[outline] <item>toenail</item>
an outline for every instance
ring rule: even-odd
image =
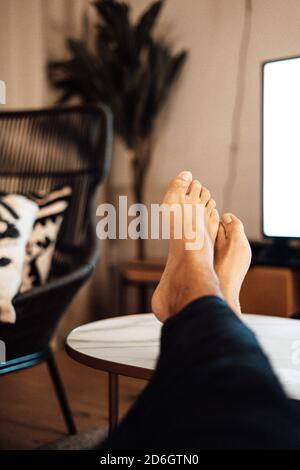
[[[179,174],[179,177],[185,181],[191,181],[192,179],[192,173],[188,171],[184,171]]]
[[[225,214],[224,216],[223,214],[222,221],[226,224],[230,224],[232,221],[233,220],[231,215],[227,214]]]

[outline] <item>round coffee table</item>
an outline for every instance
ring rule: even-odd
[[[153,314],[139,314],[118,317],[94,322],[74,329],[67,338],[66,349],[69,355],[75,360],[85,365],[108,373],[109,395],[109,431],[111,432],[118,423],[118,375],[141,379],[149,380],[155,368],[159,352],[159,345],[161,325]],[[244,321],[255,333],[259,341],[270,360],[289,397],[300,401],[300,320],[265,316],[243,315]]]

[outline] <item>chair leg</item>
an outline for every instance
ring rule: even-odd
[[[52,352],[50,352],[47,362],[49,373],[51,377],[52,381],[60,406],[64,419],[66,426],[68,430],[69,434],[76,434],[77,431],[69,404],[67,398],[63,384]]]

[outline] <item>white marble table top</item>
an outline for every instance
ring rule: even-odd
[[[74,359],[93,368],[128,376],[147,379],[151,377],[151,372],[154,370],[159,352],[159,342],[161,325],[153,314],[138,314],[97,321],[77,328],[71,332],[67,339],[67,351]],[[275,317],[250,315],[244,315],[244,321],[255,333],[261,345],[268,356],[277,374],[289,396],[300,400],[300,321]]]

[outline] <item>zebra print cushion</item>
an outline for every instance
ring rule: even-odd
[[[20,292],[24,292],[34,287],[42,285],[46,283],[50,271],[53,254],[59,230],[66,210],[68,206],[69,200],[71,193],[71,188],[67,186],[47,194],[41,192],[30,194],[30,198],[39,206],[39,211],[36,218],[31,236],[27,245],[22,277],[22,282]]]
[[[25,248],[31,234],[33,225],[39,209],[38,205],[33,201],[21,195],[15,194],[9,194],[5,195],[0,195],[0,321],[10,323],[16,322],[16,316],[12,301],[13,297],[18,293],[22,278],[22,272],[25,255]]]

